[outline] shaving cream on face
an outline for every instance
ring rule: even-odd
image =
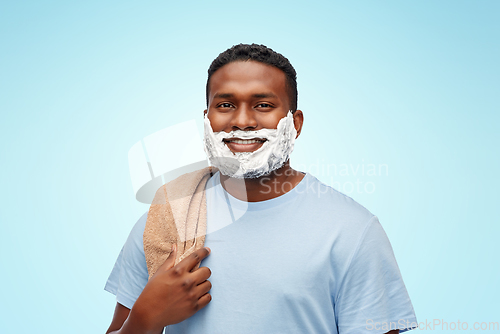
[[[287,115],[280,120],[276,129],[264,129],[253,131],[249,131],[235,130],[228,133],[223,131],[214,133],[207,115],[205,115],[204,122],[204,145],[205,151],[212,165],[218,168],[221,174],[236,178],[257,178],[266,175],[279,168],[287,161],[293,150],[295,139],[297,132],[294,126],[293,115],[290,110]],[[266,140],[259,149],[253,152],[239,152],[233,153],[227,146],[224,140],[229,138],[250,139],[260,138]]]

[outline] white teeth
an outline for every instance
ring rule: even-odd
[[[230,140],[230,142],[231,142],[239,144],[248,144],[259,143],[262,141],[256,140]]]

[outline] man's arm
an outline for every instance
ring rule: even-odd
[[[107,331],[106,330],[106,334],[113,333],[117,333],[114,331],[117,331],[122,328],[123,323],[124,323],[128,316],[131,310],[117,302],[116,305],[112,321]]]
[[[176,246],[164,263],[151,278],[138,298],[131,310],[117,302],[112,322],[106,333],[123,334],[133,333],[138,334],[157,334],[162,332],[165,326],[183,321],[204,307],[211,301],[211,297],[208,293],[211,288],[211,283],[207,280],[211,274],[210,270],[204,266],[192,272],[195,266],[210,254],[210,250],[206,247],[198,250],[174,266],[177,251]]]
[[[128,317],[129,313],[130,313],[130,309],[118,303],[117,302],[115,309],[114,315],[111,323],[107,331],[106,330],[106,334],[121,334],[120,329],[122,328],[123,324]],[[160,334],[163,332],[163,328],[157,333]]]

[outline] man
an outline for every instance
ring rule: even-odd
[[[149,280],[142,238],[148,218],[146,214],[136,224],[121,252],[105,288],[117,296],[115,314],[107,333],[161,333],[165,325],[168,333],[399,333],[415,327],[416,319],[389,242],[376,216],[348,197],[323,184],[311,175],[292,169],[288,161],[295,139],[300,135],[303,123],[303,112],[297,109],[296,73],[287,59],[265,46],[240,44],[220,54],[210,67],[207,85],[207,108],[205,112],[205,147],[211,163],[219,169],[206,183],[207,232],[204,246],[174,265],[178,250],[174,246],[170,255]]]

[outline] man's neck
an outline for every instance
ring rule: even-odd
[[[274,171],[268,175],[253,179],[237,179],[224,175],[220,175],[221,184],[226,191],[232,196],[240,200],[250,202],[256,202],[263,201],[278,197],[293,189],[306,175],[291,168],[288,160],[282,167]]]

